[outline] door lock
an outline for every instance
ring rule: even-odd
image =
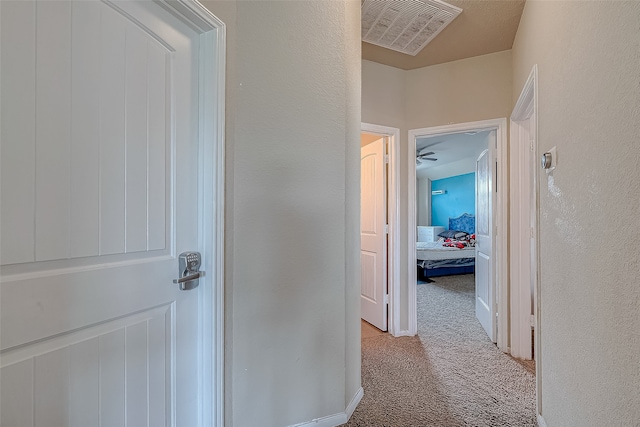
[[[173,283],[179,284],[181,290],[190,290],[196,288],[199,284],[199,278],[204,276],[204,272],[199,270],[201,263],[201,256],[199,252],[184,252],[179,255],[179,271],[180,277],[173,280]]]

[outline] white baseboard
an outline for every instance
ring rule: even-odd
[[[547,425],[544,419],[541,414],[537,414],[537,418],[538,426],[541,427],[547,427]]]
[[[360,387],[354,396],[345,410],[346,419],[345,422],[347,422],[350,418],[357,406],[361,400],[364,392],[362,387]]]
[[[410,336],[414,336],[417,334],[410,334],[412,333],[408,330],[401,330],[397,332],[399,333],[394,334],[394,337]]]
[[[343,424],[347,422],[353,413],[363,396],[363,388],[360,387],[346,408],[344,412],[339,413],[319,418],[314,419],[310,421],[296,424],[288,427],[335,427]]]

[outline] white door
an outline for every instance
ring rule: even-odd
[[[364,320],[383,331],[387,330],[387,280],[386,183],[385,143],[382,138],[361,148],[361,315]]]
[[[492,341],[496,343],[495,293],[494,248],[494,231],[493,216],[495,163],[495,132],[491,132],[490,138],[489,149],[483,151],[477,160],[476,167],[476,265],[475,269],[476,291],[476,316]]]
[[[171,281],[178,276],[177,253],[198,249],[198,96],[198,37],[188,26],[154,2],[67,1],[0,1],[1,29],[1,267],[1,426],[194,426],[198,424],[198,314],[201,289],[182,291]]]

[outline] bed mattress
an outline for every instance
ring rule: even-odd
[[[475,247],[467,247],[462,249],[451,247],[444,247],[441,242],[417,242],[417,260],[447,260],[452,259],[475,258]]]

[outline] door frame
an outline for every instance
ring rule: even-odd
[[[388,332],[394,336],[400,336],[407,335],[405,331],[400,330],[401,303],[400,298],[400,251],[399,214],[400,210],[399,203],[399,181],[398,177],[400,157],[400,129],[386,126],[361,122],[361,132],[373,134],[388,138],[389,156],[389,167],[387,175],[387,220],[389,225],[387,257],[387,291],[389,296],[388,313]]]
[[[407,294],[408,302],[408,322],[410,335],[415,335],[417,331],[417,274],[415,257],[416,249],[416,166],[415,158],[416,140],[421,137],[443,135],[464,132],[496,130],[497,148],[496,153],[498,165],[496,181],[498,189],[505,189],[497,192],[495,216],[494,222],[496,226],[494,231],[496,247],[494,265],[496,269],[494,289],[496,300],[498,317],[497,322],[498,331],[497,336],[497,345],[503,352],[508,352],[508,334],[509,318],[504,314],[508,313],[508,254],[506,250],[507,246],[508,213],[507,134],[507,118],[501,118],[408,130],[408,225],[407,229],[408,249],[408,290]]]
[[[199,338],[198,359],[200,376],[198,380],[199,410],[199,426],[224,426],[224,199],[225,177],[224,161],[225,157],[225,81],[226,59],[226,25],[196,0],[160,0],[160,4],[168,11],[181,19],[186,19],[194,30],[200,34],[199,67],[198,131],[199,135],[198,210],[199,247],[203,255],[202,268],[206,273],[202,284],[198,287],[199,299],[198,332]]]
[[[540,275],[539,246],[539,190],[540,186],[538,166],[538,71],[536,63],[531,71],[510,117],[510,148],[512,164],[516,165],[520,162],[528,162],[532,170],[532,174],[523,174],[520,168],[512,170],[514,186],[511,198],[511,231],[510,235],[511,259],[511,281],[513,285],[511,291],[511,348],[513,356],[520,357],[531,355],[530,309],[531,303],[531,278],[534,287],[533,298],[534,352],[533,356],[536,366],[536,388],[538,421],[542,418],[541,396],[542,386],[541,365],[542,354],[540,350],[541,336],[539,279]],[[522,127],[524,123],[528,123],[528,129]]]

